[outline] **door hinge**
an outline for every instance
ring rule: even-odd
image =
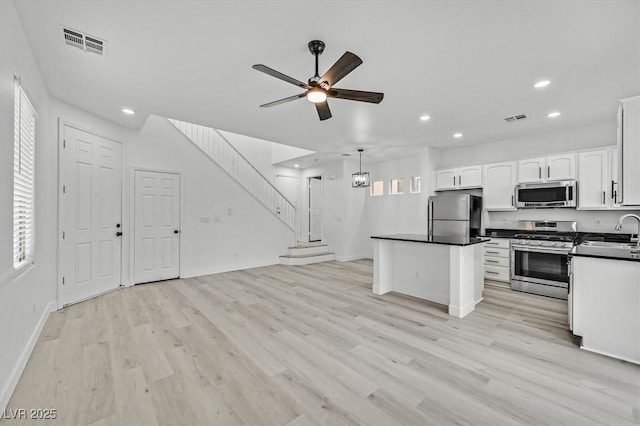
[[[63,194],[67,193],[66,192],[66,185],[63,185],[63,189],[62,187],[63,191]]]
[[[63,275],[62,279],[62,283],[64,286],[65,282],[65,278]]]
[[[62,238],[65,239],[65,231],[62,231]]]
[[[63,148],[66,148],[66,140],[63,140]]]

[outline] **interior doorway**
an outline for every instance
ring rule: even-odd
[[[308,228],[309,242],[322,241],[322,208],[323,204],[322,189],[322,176],[314,176],[307,178],[308,184],[308,203],[309,213]]]

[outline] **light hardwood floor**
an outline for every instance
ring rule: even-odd
[[[483,302],[464,320],[446,315],[446,307],[394,294],[378,296],[371,293],[372,262],[365,260],[345,263],[334,262],[294,267],[280,265],[125,288],[51,314],[7,409],[56,408],[57,419],[49,423],[65,425],[182,425],[247,424],[251,425],[360,424],[382,425],[509,424],[640,424],[640,367],[577,349],[568,329],[566,302],[517,292],[498,286],[486,285]],[[23,422],[2,420],[1,424],[19,424]]]

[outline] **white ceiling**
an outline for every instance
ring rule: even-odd
[[[241,134],[318,151],[325,158],[364,147],[367,159],[403,156],[426,144],[444,149],[510,138],[566,127],[614,119],[619,99],[640,93],[640,1],[590,1],[244,1],[19,1],[15,3],[26,33],[52,96],[125,126],[140,128],[150,113],[190,121]],[[320,75],[347,50],[356,53],[365,62],[335,87],[385,92],[385,99],[378,105],[333,99],[329,101],[334,118],[320,123],[313,105],[304,99],[267,109],[258,105],[302,92],[299,88],[253,70],[251,64],[261,63],[303,81],[314,75],[314,61],[306,46],[311,39],[323,40],[327,47],[320,59]],[[108,41],[108,57],[101,57],[64,45],[58,33],[59,23]],[[528,119],[507,125],[504,117],[525,113]],[[540,79],[551,79],[551,86],[537,91],[531,86]],[[122,107],[131,107],[139,113],[132,117],[120,113]],[[554,109],[563,113],[553,121],[545,115]],[[465,137],[455,141],[451,135],[459,130]],[[424,113],[433,117],[426,123],[418,119]]]

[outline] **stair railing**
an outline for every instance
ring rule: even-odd
[[[239,152],[229,142],[217,129],[169,118],[166,119],[184,135],[187,139],[198,147],[255,198],[274,214],[292,230],[295,230],[295,206]]]

